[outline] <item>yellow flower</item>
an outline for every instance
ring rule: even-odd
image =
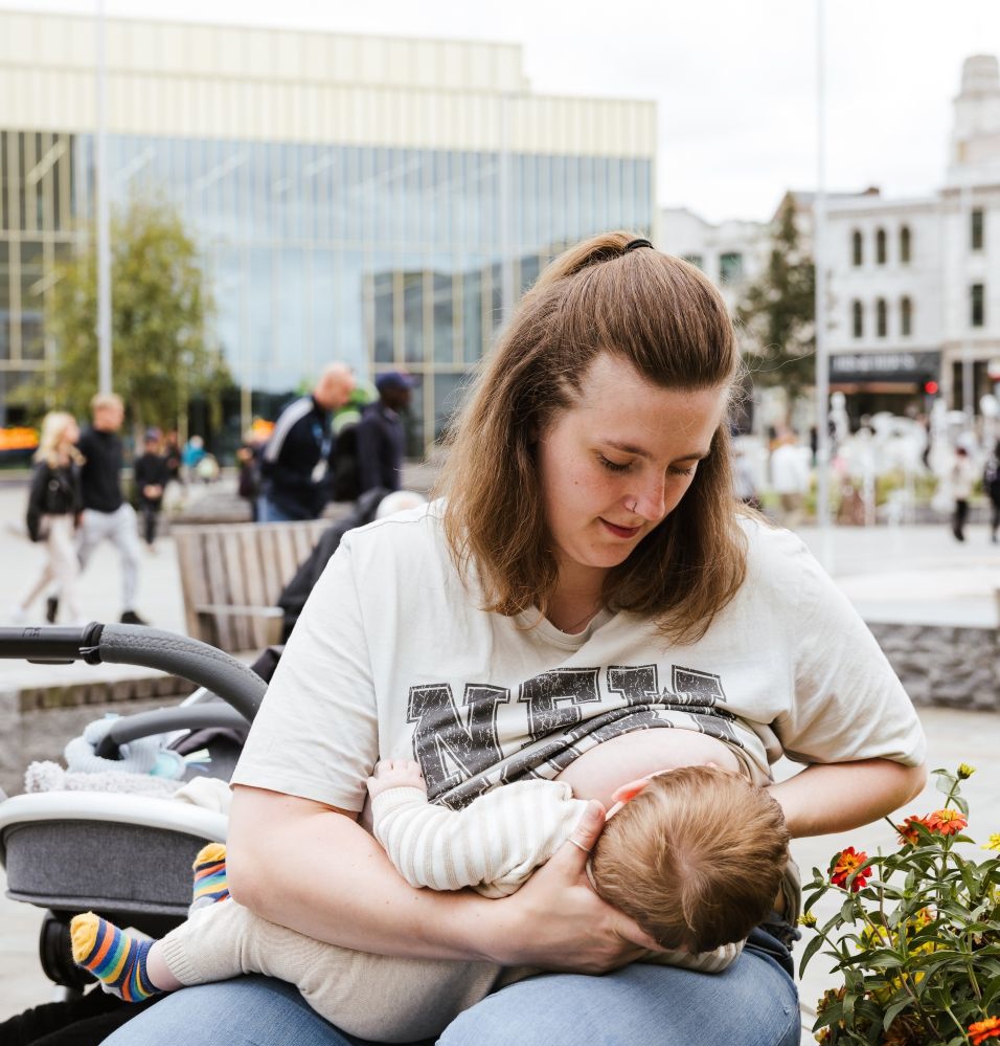
[[[817,917],[812,912],[808,912],[801,915],[798,920],[800,925],[807,927],[815,927],[817,924]]]
[[[989,836],[989,841],[981,846],[984,849],[995,851],[1000,851],[1000,833],[994,833]]]
[[[957,769],[957,775],[960,780],[964,780],[969,778],[976,772],[975,768],[962,762]]]

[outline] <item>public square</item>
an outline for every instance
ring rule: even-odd
[[[997,628],[997,590],[1000,586],[1000,546],[990,545],[985,525],[973,523],[964,544],[954,542],[943,519],[938,525],[829,528],[825,533],[809,526],[798,531],[866,619],[873,622],[932,623]],[[1000,806],[1000,718],[994,713],[927,707],[919,710],[928,736],[931,768],[969,763],[978,770],[964,788],[972,807],[971,834],[984,841],[1000,824],[989,819]],[[41,911],[5,898],[0,899],[0,1019],[50,998],[54,989],[41,972],[36,955]],[[158,627],[183,633],[183,610],[172,540],[168,535],[160,540],[156,554],[143,553],[139,608]],[[8,594],[26,586],[43,553],[18,534],[25,493],[20,485],[0,484],[0,564]],[[832,855],[848,844],[867,851],[894,843],[894,832],[883,822],[850,833],[794,841],[793,853],[807,880],[813,867],[826,868]],[[82,580],[83,605],[95,620],[116,620],[118,612],[118,566],[113,548],[101,547]],[[39,685],[48,680],[122,671],[125,666],[43,666],[0,660],[0,687]],[[809,1025],[811,1008],[829,981],[821,956],[813,960],[800,987],[804,1024]],[[926,813],[938,805],[931,783],[925,793],[900,813]],[[202,494],[224,501],[234,495],[226,486]],[[775,769],[779,778],[795,772],[795,766],[783,760]],[[56,758],[68,738],[52,738],[52,758]],[[796,955],[800,958],[806,941],[797,944]],[[804,1030],[803,1043],[812,1042],[812,1036]]]

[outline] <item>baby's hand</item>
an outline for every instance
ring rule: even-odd
[[[421,771],[420,765],[413,760],[383,760],[377,763],[372,776],[368,778],[367,785],[370,796],[374,798],[383,792],[393,788],[406,787],[418,788],[426,792],[426,784]]]

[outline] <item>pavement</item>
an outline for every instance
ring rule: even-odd
[[[1000,545],[990,544],[984,526],[969,527],[965,544],[955,542],[943,519],[940,524],[796,529],[867,621],[950,624],[994,628],[998,625],[997,591],[1000,587]],[[955,768],[962,761],[978,768],[963,790],[971,806],[970,833],[980,842],[1000,829],[1000,816],[991,822],[992,811],[1000,810],[1000,717],[994,713],[923,707],[919,712],[928,736],[931,767]],[[42,911],[0,896],[0,1020],[53,997],[54,988],[42,973],[36,955]],[[24,487],[0,482],[0,572],[5,596],[0,599],[0,621],[16,595],[26,588],[43,561],[43,553],[23,536]],[[138,610],[156,626],[183,633],[183,610],[172,540],[168,534],[159,541],[156,554],[143,553]],[[813,867],[826,868],[832,855],[848,844],[864,850],[894,846],[894,832],[882,822],[848,833],[796,840],[792,851],[807,880]],[[117,621],[119,573],[115,550],[108,546],[99,548],[81,581],[82,603],[88,618]],[[120,672],[123,666],[43,666],[0,660],[0,687],[38,685],[61,679],[96,679],[103,672]],[[831,981],[819,955],[810,965],[800,985],[805,1025],[810,1025],[812,1006]],[[926,813],[939,806],[939,798],[931,782],[926,792],[899,813]],[[232,500],[232,491],[225,486],[193,496]],[[798,768],[784,761],[776,766],[776,776],[786,777]],[[68,739],[53,739],[54,756]],[[803,1043],[814,1042],[810,1032],[803,1031]],[[795,949],[800,957],[805,939]]]

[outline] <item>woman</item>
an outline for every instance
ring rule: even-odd
[[[724,303],[699,271],[619,232],[591,240],[557,258],[522,302],[463,410],[441,483],[446,500],[349,532],[315,588],[290,639],[236,774],[230,838],[230,886],[235,897],[265,917],[317,938],[381,954],[535,965],[553,971],[505,988],[460,1015],[437,1040],[445,1046],[588,1042],[792,1046],[801,1036],[788,952],[771,935],[756,931],[740,959],[717,977],[631,961],[652,944],[632,921],[597,898],[586,878],[587,853],[604,823],[596,802],[571,839],[515,895],[503,900],[410,889],[363,827],[365,781],[379,755],[419,760],[432,798],[455,806],[503,782],[530,776],[565,779],[577,795],[607,805],[616,785],[661,768],[664,748],[683,731],[691,746],[720,741],[758,779],[783,752],[809,765],[795,779],[772,787],[793,836],[831,832],[871,821],[908,800],[924,783],[922,732],[912,706],[867,629],[798,540],[736,507],[731,478],[728,408],[739,382],[739,353]],[[266,1026],[268,1041],[327,1046],[349,1042],[277,982],[250,978],[178,992],[131,1022],[108,1043],[249,1043]],[[615,755],[624,737],[632,748],[628,767]]]
[[[73,415],[63,412],[51,412],[43,418],[39,447],[34,457],[36,464],[29,495],[26,522],[29,535],[33,542],[45,541],[48,558],[38,578],[21,601],[13,607],[11,615],[15,622],[26,621],[30,604],[54,582],[57,586],[63,606],[72,622],[82,621],[76,599],[76,581],[79,571],[74,535],[82,505],[80,466],[84,460],[76,445],[81,432]]]

